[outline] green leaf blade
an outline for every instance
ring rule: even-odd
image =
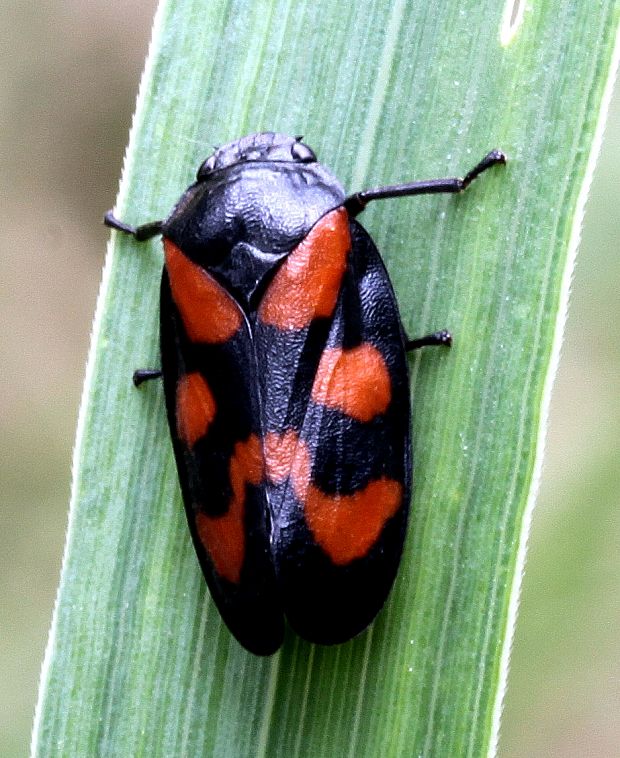
[[[166,428],[161,387],[131,388],[134,367],[157,364],[157,299],[161,254],[156,241],[141,246],[114,234],[97,319],[78,438],[68,543],[33,738],[36,755],[228,755],[235,756],[486,755],[496,738],[498,698],[524,533],[523,522],[540,451],[537,447],[551,359],[557,346],[576,210],[614,49],[619,10],[612,0],[590,7],[566,0],[545,0],[526,10],[521,29],[508,47],[498,41],[503,9],[492,2],[334,4],[187,0],[160,6],[116,211],[131,224],[165,216],[214,144],[263,128],[301,134],[350,189],[434,176],[463,174],[490,148],[503,147],[510,165],[490,171],[460,197],[428,197],[374,204],[361,218],[387,259],[407,330],[414,335],[447,326],[456,334],[452,351],[424,351],[413,358],[415,491],[409,534],[400,573],[387,606],[368,632],[338,648],[313,647],[289,634],[281,654],[264,661],[244,652],[223,627],[205,589],[187,535]]]

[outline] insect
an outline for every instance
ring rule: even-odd
[[[299,635],[313,643],[342,643],[362,631],[380,611],[393,584],[403,547],[411,490],[410,411],[407,352],[426,345],[450,344],[450,334],[444,330],[412,341],[405,336],[391,284],[375,244],[356,218],[370,201],[427,193],[458,193],[489,167],[506,162],[502,151],[492,151],[463,178],[437,179],[372,189],[348,195],[301,138],[269,132],[246,136],[219,148],[200,166],[196,178],[166,219],[133,227],[106,213],[105,224],[140,241],[162,234],[165,260],[161,286],[160,330],[161,368],[135,371],[134,382],[163,377],[168,420],[188,522],[199,562],[219,612],[235,638],[257,656],[272,654],[283,644],[284,618]]]

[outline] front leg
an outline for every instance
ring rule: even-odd
[[[357,216],[366,206],[370,202],[375,200],[423,194],[448,193],[459,193],[463,191],[481,174],[490,168],[499,164],[505,164],[507,159],[503,151],[495,149],[490,152],[463,177],[452,177],[417,181],[396,185],[375,188],[358,192],[345,199],[344,205],[351,216]]]
[[[145,224],[135,227],[128,225],[116,218],[111,210],[104,215],[104,225],[126,234],[130,234],[138,241],[144,241],[162,234],[163,221],[162,220],[145,223]]]

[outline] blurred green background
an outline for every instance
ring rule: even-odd
[[[1,461],[3,549],[0,553],[0,756],[26,756],[39,674],[59,573],[67,518],[72,448],[90,331],[107,237],[99,218],[113,204],[139,78],[147,48],[155,1],[124,5],[95,0],[31,5],[4,4],[0,72],[2,173],[1,273],[2,361],[0,404],[2,414]],[[539,502],[535,509],[500,743],[500,756],[620,756],[620,603],[617,590],[620,562],[620,346],[619,332],[620,231],[617,192],[620,181],[620,96],[612,104],[607,132],[587,209],[583,239],[573,283],[571,303],[560,368],[555,386]]]

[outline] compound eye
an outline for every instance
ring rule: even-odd
[[[199,169],[197,173],[197,181],[201,181],[207,178],[210,173],[215,169],[216,165],[216,159],[215,155],[211,155],[208,159],[203,162]]]
[[[294,160],[305,163],[315,162],[317,160],[313,151],[306,145],[300,142],[295,142],[291,148],[291,153]]]

